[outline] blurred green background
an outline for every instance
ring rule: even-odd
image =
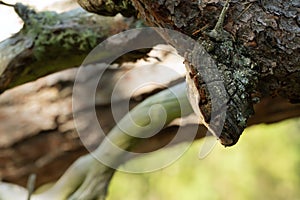
[[[225,148],[218,144],[206,159],[198,160],[198,154],[202,141],[195,142],[187,152],[178,160],[173,164],[166,168],[155,172],[142,174],[132,174],[121,172],[116,172],[109,189],[109,195],[108,200],[198,200],[202,199],[207,200],[286,200],[300,200],[300,118],[290,120],[271,125],[259,125],[250,127],[243,133],[238,144],[233,147]],[[138,160],[143,163],[143,158]]]

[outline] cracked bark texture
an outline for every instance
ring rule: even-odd
[[[229,35],[225,40],[219,41],[208,36],[207,31],[212,29],[216,23],[225,1],[211,1],[205,0],[199,1],[175,0],[131,0],[138,12],[140,17],[146,20],[150,25],[177,30],[197,40],[206,50],[213,59],[215,64],[218,68],[225,86],[230,101],[223,104],[228,106],[225,128],[220,138],[222,143],[227,146],[235,144],[246,126],[246,122],[253,113],[253,106],[262,96],[279,96],[297,104],[300,100],[300,51],[300,5],[298,0],[287,1],[283,0],[258,1],[252,0],[230,1],[230,6],[227,12],[224,28]],[[191,70],[189,77],[193,79],[195,86],[199,91],[191,95],[205,97],[199,103],[199,109],[204,117],[204,122],[209,124],[211,112],[211,99],[207,90],[207,86],[200,76],[196,77],[200,67],[208,66],[197,66],[191,55],[186,57],[187,68]],[[167,41],[174,46],[182,56],[187,52],[195,55],[194,49],[181,49],[174,40]],[[97,1],[89,0],[90,5],[96,5]],[[87,8],[92,11],[94,7]]]
[[[300,45],[300,5],[298,0],[290,1],[278,0],[268,1],[243,1],[231,1],[224,26],[225,30],[229,32],[234,37],[237,47],[242,46],[247,53],[246,55],[257,65],[257,69],[260,86],[257,88],[259,92],[275,96],[279,95],[290,100],[300,101],[300,87],[299,83],[300,73],[299,65],[300,61],[299,53]],[[187,1],[183,0],[171,1],[167,1],[133,0],[135,6],[140,12],[141,16],[147,20],[150,24],[173,29],[178,30],[192,37],[202,39],[203,35],[198,31],[203,28],[212,29],[216,22],[222,7],[222,1],[201,1],[200,5],[197,1]],[[224,57],[230,57],[230,52],[228,52]]]

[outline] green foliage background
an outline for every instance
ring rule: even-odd
[[[300,119],[293,119],[272,125],[261,125],[250,127],[244,132],[237,145],[229,148],[224,148],[220,145],[216,146],[209,156],[202,160],[198,159],[198,154],[202,141],[195,142],[191,147],[180,159],[170,166],[161,170],[155,172],[142,174],[132,174],[121,172],[116,172],[109,189],[109,195],[108,200],[198,200],[202,199],[207,200],[266,200],[270,199],[275,200],[300,200]],[[139,159],[138,162],[143,163],[143,159]],[[157,157],[159,162],[159,154]]]

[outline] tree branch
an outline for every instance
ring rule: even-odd
[[[133,6],[131,1],[129,0],[101,0],[93,2],[92,2],[85,0],[77,0],[80,6],[90,12],[100,14],[98,15],[110,16],[114,16],[119,13],[126,17],[136,16],[137,12]]]
[[[127,19],[120,16],[116,17],[105,17],[92,14],[86,12],[81,9],[77,9],[60,14],[53,12],[36,12],[21,4],[15,4],[15,9],[24,21],[24,27],[16,34],[0,43],[0,93],[9,88],[34,80],[45,75],[69,68],[81,65],[82,61],[93,48],[108,37],[141,24],[141,22],[134,19]],[[149,50],[142,50],[138,55],[137,52],[125,55],[115,62],[122,62],[130,60],[134,61],[139,58],[144,57]],[[100,60],[109,57],[109,50],[107,57],[98,55]],[[133,40],[137,38],[131,38],[127,40]],[[110,48],[114,48],[112,43]],[[123,41],[125,43],[131,41]]]
[[[280,96],[296,103],[300,100],[300,83],[299,58],[300,47],[299,40],[300,36],[298,19],[299,11],[292,2],[278,1],[273,1],[263,4],[259,1],[250,2],[244,1],[232,1],[228,9],[223,31],[219,34],[210,34],[218,18],[223,6],[220,1],[207,2],[191,1],[165,1],[133,0],[134,5],[144,19],[152,25],[174,29],[196,39],[195,46],[188,49],[179,43],[167,33],[162,33],[169,43],[173,45],[181,55],[185,56],[188,73],[187,78],[189,82],[189,96],[196,112],[201,120],[213,134],[218,136],[222,144],[226,146],[234,145],[238,140],[245,127],[249,118],[253,113],[253,105],[256,99],[267,95]],[[221,133],[216,133],[219,128],[213,121],[221,118],[222,112],[213,118],[213,103],[217,104],[219,110],[227,106],[225,124]],[[223,82],[226,91],[222,94],[220,93]],[[218,89],[214,91],[208,91],[213,87]],[[224,101],[226,96],[228,100]]]
[[[72,106],[72,89],[74,82],[76,73],[76,69],[72,69],[48,76],[32,83],[26,84],[8,91],[0,96],[0,115],[2,122],[0,125],[0,132],[9,134],[3,134],[0,143],[0,159],[4,165],[0,166],[0,174],[2,174],[4,180],[20,184],[25,186],[29,174],[33,173],[37,174],[37,185],[56,180],[67,168],[75,159],[84,154],[88,153],[79,140],[73,121]],[[267,97],[255,106],[255,115],[249,119],[248,126],[263,123],[274,123],[282,120],[300,116],[300,104],[290,104],[287,100],[280,98],[273,98]],[[98,105],[96,110],[99,122],[106,133],[114,126],[115,121],[112,115],[110,104],[110,90],[113,90],[115,81],[120,79],[127,71],[124,67],[117,70],[109,70],[105,73],[103,78],[105,87],[97,91],[96,100]],[[139,141],[132,151],[137,152],[150,152],[158,149],[169,143],[174,137],[180,127],[179,123],[173,123],[151,138],[138,140]],[[203,125],[199,125],[197,121],[187,121],[185,125],[181,124],[182,129],[186,133],[186,137],[179,138],[176,143],[185,142],[192,130],[198,129],[196,137],[198,139],[205,137],[207,130]],[[138,73],[134,76],[127,80],[126,84],[121,84],[127,91],[130,85],[136,85],[135,81],[139,81],[139,77],[148,76],[150,83],[152,75],[153,81],[158,79],[156,74],[150,73],[153,70],[148,66],[140,67]],[[129,107],[133,107],[146,97],[151,94],[151,90],[158,91],[157,85],[151,89],[132,97]],[[83,75],[88,80],[99,73],[94,69],[96,67],[86,67]],[[97,146],[103,138],[99,137],[97,140],[93,139],[89,145],[92,148]],[[88,117],[82,125],[82,128],[90,126]],[[22,151],[25,149],[31,150],[28,153],[29,157],[24,157]],[[122,101],[131,96],[120,96],[120,106]],[[169,85],[174,79],[168,79],[163,84]],[[160,57],[161,60],[168,60],[168,58]],[[101,71],[101,66],[97,69]],[[80,110],[85,110],[88,108],[83,108]],[[166,73],[162,71],[157,73]]]
[[[209,54],[202,54],[203,50],[196,48],[186,49],[175,40],[163,33],[165,39],[176,48],[181,55],[185,56],[187,69],[191,72],[187,77],[192,79],[189,83],[190,88],[195,87],[194,92],[189,92],[189,98],[198,101],[199,96],[203,97],[200,102],[192,103],[199,106],[198,111],[199,117],[212,133],[216,135],[217,126],[209,122],[221,117],[219,115],[211,119],[213,100],[208,90],[209,85],[203,79],[203,74],[200,69],[215,66],[221,75],[218,80],[224,83],[226,92],[218,96],[228,96],[228,102],[219,103],[221,108],[227,106],[225,125],[219,138],[222,144],[228,146],[236,143],[247,124],[246,122],[253,113],[253,106],[258,98],[268,95],[275,96],[280,96],[294,102],[300,102],[300,84],[296,81],[300,79],[299,66],[299,40],[300,36],[298,19],[299,11],[294,3],[284,1],[263,3],[259,1],[250,2],[246,1],[232,1],[229,6],[224,26],[223,36],[217,38],[208,30],[214,28],[223,7],[222,1],[205,2],[193,1],[169,1],[133,0],[132,2],[141,17],[151,25],[177,30],[197,40]],[[87,0],[90,7],[97,7],[99,1]],[[215,80],[215,73],[208,73],[210,81]],[[213,58],[208,61],[203,60],[209,56]]]
[[[241,1],[232,3],[229,9],[230,13],[225,26],[229,36],[223,40],[219,40],[207,34],[201,27],[210,27],[221,8],[218,0],[211,3],[206,3],[191,1],[163,1],[133,0],[134,5],[140,13],[149,23],[178,30],[192,37],[197,38],[198,42],[202,44],[214,59],[223,79],[227,93],[231,100],[225,103],[229,108],[225,125],[226,132],[220,138],[224,145],[233,145],[247,124],[247,119],[249,125],[261,122],[271,123],[289,117],[299,116],[299,105],[284,104],[284,116],[281,111],[268,110],[266,105],[262,110],[258,103],[255,115],[249,119],[256,97],[263,99],[266,94],[284,97],[287,101],[300,102],[299,90],[300,86],[297,82],[300,76],[298,67],[299,59],[299,45],[297,41],[299,37],[297,18],[298,10],[293,10],[293,3],[280,2],[279,4],[272,2],[268,5],[263,5],[260,1],[250,3]],[[46,198],[67,199],[95,199],[99,194],[102,199],[106,193],[106,187],[114,171],[107,167],[98,163],[88,155],[78,160],[49,191],[33,197],[34,200],[38,200]],[[199,54],[203,51],[192,51],[182,50],[180,46],[176,46],[176,42],[171,40],[170,43],[176,47],[180,53],[184,53],[187,67],[190,71],[188,75],[192,79],[191,83],[196,87],[195,93],[190,95],[200,95],[202,100],[196,103],[204,117],[205,127],[192,123],[183,125],[186,130],[191,127],[200,126],[197,137],[202,138],[206,132],[207,125],[211,111],[210,105],[212,101],[208,96],[207,85],[199,76],[200,67],[196,66],[193,54]],[[169,91],[162,91],[135,107],[131,112],[138,121],[139,125],[145,126],[149,120],[144,109],[153,104],[160,103],[167,109],[167,123],[180,116],[178,103],[168,95],[164,96]],[[122,130],[116,126],[107,137],[126,149],[134,149],[142,152],[147,150],[146,146],[138,147],[144,141],[139,141],[137,146],[135,138],[122,134]],[[161,146],[165,142],[170,141],[179,126],[171,125],[161,130],[158,135],[149,139],[146,143],[151,145],[150,149]],[[123,155],[113,150],[103,138],[99,138],[101,143],[94,153],[98,156],[104,157],[117,166],[120,164],[118,159]],[[145,134],[135,130],[126,115],[121,122],[129,130],[137,135]],[[59,131],[60,125],[56,117],[54,125],[50,131]],[[266,116],[266,113],[271,113],[276,117],[268,119],[254,116]],[[160,135],[169,135],[161,140],[157,141]],[[92,5],[97,1],[89,0],[87,4]],[[247,12],[250,7],[255,16]],[[73,118],[64,116],[67,121]],[[290,27],[295,24],[296,30]],[[184,137],[177,142],[185,141]],[[153,126],[148,130],[153,132]],[[292,107],[294,112],[288,111]],[[245,15],[246,19],[240,20]],[[277,102],[282,103],[282,98]],[[177,90],[182,94],[183,90]],[[73,173],[80,168],[79,172]],[[251,36],[246,37],[249,32]],[[293,37],[287,39],[288,35]],[[70,126],[68,130],[74,128]],[[231,126],[236,127],[231,130]],[[208,64],[213,62],[201,63]]]

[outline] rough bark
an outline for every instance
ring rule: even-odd
[[[208,123],[216,119],[212,118],[212,103],[217,104],[219,110],[227,106],[225,123],[220,136],[220,142],[226,146],[235,144],[246,126],[246,122],[253,113],[254,97],[260,97],[265,95],[280,96],[294,102],[299,101],[300,86],[298,81],[300,77],[299,64],[300,30],[298,22],[300,13],[293,1],[270,1],[264,5],[260,2],[236,1],[231,3],[227,13],[227,19],[224,25],[225,31],[219,30],[221,35],[212,35],[209,29],[212,29],[216,21],[211,19],[218,19],[222,6],[219,6],[219,1],[211,3],[188,1],[139,1],[132,1],[142,15],[149,23],[178,30],[196,39],[209,52],[204,54],[202,49],[197,48],[191,49],[184,49],[178,52],[187,52],[186,63],[189,73],[188,78],[192,79],[190,87],[195,87],[197,92],[189,95],[198,101],[199,111],[203,120],[212,131],[218,130],[218,125]],[[216,90],[215,97],[228,96],[228,102],[222,102],[223,98],[216,102],[213,94],[208,91],[207,87],[220,87],[218,82],[224,83],[226,91],[224,95]],[[216,73],[211,70],[215,65],[218,69],[221,76],[216,78]],[[200,55],[207,57],[211,55],[213,59],[206,61]],[[203,74],[201,70],[204,66],[210,73]],[[208,76],[211,83],[204,81],[203,76]],[[207,27],[207,30],[194,34],[203,27]],[[176,47],[176,43],[170,41],[178,50],[183,47]],[[221,113],[215,117],[220,118]],[[149,18],[154,14],[155,18]]]
[[[287,1],[283,0],[275,1],[231,1],[224,26],[225,30],[234,38],[235,50],[226,52],[211,52],[218,56],[218,61],[225,58],[225,63],[231,61],[227,58],[231,58],[237,50],[244,49],[245,56],[250,58],[252,62],[256,64],[260,86],[257,89],[265,95],[267,94],[275,96],[279,95],[286,99],[299,101],[299,78],[300,74],[299,69],[300,29],[299,24],[300,10],[299,12],[300,5],[298,1]],[[133,2],[143,18],[153,25],[174,29],[182,32],[192,37],[211,43],[211,39],[206,36],[203,28],[208,29],[212,29],[216,23],[222,8],[222,1],[202,1],[202,4],[197,1],[184,1],[186,0],[170,1],[133,0]],[[214,42],[215,46],[223,45]],[[225,53],[220,59],[221,53]]]
[[[209,31],[214,25],[222,8],[220,1],[164,1],[132,0],[133,4],[137,9],[142,17],[146,19],[150,24],[177,30],[195,38],[206,49],[221,73],[230,101],[226,102],[229,109],[229,118],[225,124],[225,135],[221,141],[226,145],[234,144],[245,127],[257,123],[271,123],[292,117],[299,116],[299,105],[293,105],[287,102],[299,102],[299,43],[299,4],[295,1],[269,1],[265,3],[261,1],[232,1],[227,16],[225,27],[227,33],[225,38],[219,39],[211,35]],[[24,183],[26,175],[31,172],[42,173],[41,168],[46,169],[53,167],[53,158],[61,158],[70,157],[72,161],[74,153],[84,153],[81,145],[76,137],[70,113],[70,104],[71,86],[73,82],[72,78],[68,80],[58,80],[46,86],[44,92],[50,95],[50,100],[45,100],[46,105],[50,101],[53,106],[50,113],[37,112],[34,107],[28,111],[33,112],[36,116],[40,115],[49,121],[38,124],[32,120],[26,119],[26,125],[31,122],[33,126],[23,126],[28,135],[21,133],[11,140],[7,139],[2,147],[5,151],[1,158],[9,165],[2,165],[6,174],[15,172],[22,177],[20,183]],[[195,49],[183,49],[173,41],[168,41],[177,48],[178,52],[185,56],[187,68],[191,70],[189,75],[196,87],[201,92],[191,95],[200,95],[206,101],[198,102],[201,113],[209,116],[211,110],[210,105],[212,100],[208,97],[207,86],[200,77],[194,78],[198,71],[193,55],[204,51]],[[171,140],[179,125],[171,125],[163,129],[157,136],[139,142],[134,151],[142,152],[152,150],[160,147]],[[107,173],[96,169],[89,174],[84,166],[79,177],[75,176],[74,186],[83,180],[76,180],[82,176],[86,176],[85,181],[75,193],[74,198],[86,189],[94,189],[87,186],[87,181],[91,181],[91,176],[97,175],[101,178],[94,181],[94,186],[104,178],[103,187],[106,187],[113,173],[108,169]],[[24,150],[36,142],[45,140],[46,135],[50,149],[56,148],[53,154],[46,156],[37,153],[28,159],[23,160]],[[118,12],[123,12],[124,7],[114,6],[108,8],[113,11],[107,14],[99,9],[102,3],[114,2],[118,6],[123,1],[95,1],[91,0],[81,4],[92,11],[109,15],[113,15]],[[187,130],[193,126],[199,126],[197,138],[203,137],[206,132],[206,127],[193,122],[184,126]],[[255,114],[248,120],[251,114],[252,106],[256,103],[257,97],[261,98],[261,103],[254,105]],[[15,82],[10,80],[1,90],[14,86]],[[20,159],[15,168],[14,162],[10,162],[11,157]],[[102,106],[99,112],[106,112],[107,106]],[[274,110],[275,105],[282,106],[283,110]],[[13,63],[20,60],[24,62],[23,57],[17,57]],[[20,165],[26,165],[25,170],[18,170]],[[205,116],[203,121],[208,123],[211,119]],[[132,10],[128,13],[134,13],[131,6],[124,9]],[[17,127],[23,123],[17,120],[17,125],[11,125]],[[41,87],[33,93],[43,92]],[[269,96],[281,96],[271,100]],[[112,120],[108,120],[109,127],[113,124]],[[16,180],[12,177],[6,177],[7,180]],[[56,164],[63,169],[67,166]],[[264,117],[272,113],[272,118]],[[17,151],[9,151],[12,146]],[[15,116],[21,114],[11,112]],[[0,80],[6,80],[4,75]],[[32,58],[26,54],[25,58]],[[7,158],[8,152],[12,156]],[[43,181],[50,181],[46,177]],[[41,99],[46,98],[41,94]],[[6,101],[4,108],[8,106]],[[57,106],[52,102],[58,102]],[[56,109],[62,107],[67,109]],[[61,182],[56,185],[59,187]]]
[[[300,5],[298,1],[287,1],[283,0],[275,1],[231,1],[224,26],[225,30],[230,33],[235,40],[236,48],[243,47],[247,53],[246,56],[250,58],[256,64],[260,83],[259,91],[265,95],[269,94],[275,96],[279,95],[286,99],[299,101],[299,84],[297,81],[299,77],[299,67],[300,29],[299,25],[300,13],[299,11]],[[223,1],[218,0],[214,1],[191,1],[179,0],[175,1],[133,0],[132,3],[139,12],[139,15],[151,25],[168,28],[180,31],[196,39],[207,40],[205,30],[212,29],[215,25],[222,9]],[[110,1],[77,0],[81,4],[88,2],[90,6],[83,7],[92,12],[96,12],[99,7]],[[232,57],[231,52],[227,52],[222,58]],[[212,52],[216,54],[221,54],[216,52]]]
[[[190,95],[193,102],[199,106],[198,111],[202,122],[210,129],[212,133],[217,132],[218,126],[210,122],[220,118],[221,114],[212,119],[212,103],[219,105],[218,111],[227,106],[225,123],[221,135],[217,134],[220,138],[221,143],[227,146],[235,144],[247,124],[246,122],[253,113],[253,105],[261,96],[280,96],[292,102],[299,102],[300,86],[299,82],[300,76],[299,62],[300,44],[299,10],[300,4],[296,1],[270,1],[266,2],[260,1],[231,1],[226,16],[226,20],[224,24],[225,31],[219,28],[219,33],[212,34],[212,30],[216,23],[223,7],[225,1],[192,1],[180,0],[176,1],[168,0],[163,1],[145,0],[133,0],[132,2],[141,17],[151,25],[177,30],[197,40],[209,54],[203,53],[203,49],[195,48],[187,49],[183,46],[178,46],[178,42],[164,35],[168,42],[173,45],[186,60],[186,65],[189,72],[188,78],[193,80],[188,84],[196,90],[191,90]],[[219,82],[225,83],[226,93],[221,94],[216,90],[215,95],[228,97],[228,102],[214,102],[213,94],[208,92],[209,84],[220,89]],[[206,67],[208,71],[216,65],[221,76],[216,79],[215,73],[207,73],[212,83],[207,83],[201,76],[200,68]],[[95,1],[89,0],[88,4],[98,6]],[[213,59],[207,61],[201,61],[210,55]],[[85,7],[92,12],[93,6]],[[101,1],[103,4],[110,1]]]

